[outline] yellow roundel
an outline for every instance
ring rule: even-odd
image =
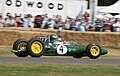
[[[93,46],[90,48],[90,52],[92,56],[98,56],[100,53],[100,48],[97,46]]]
[[[37,54],[41,52],[42,52],[43,48],[43,46],[40,42],[36,41],[37,42],[33,42],[31,46],[31,48],[32,52]]]

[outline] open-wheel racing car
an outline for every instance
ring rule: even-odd
[[[29,55],[32,57],[39,57],[43,55],[44,56],[73,56],[75,58],[80,58],[84,56],[87,56],[92,59],[96,59],[97,58],[101,55],[107,54],[109,52],[106,50],[101,48],[98,44],[94,43],[91,43],[86,46],[87,45],[78,44],[80,43],[70,42],[58,42],[56,41],[57,35],[53,34],[50,35],[45,37],[41,36],[30,39],[29,41],[25,39],[19,39],[13,44],[13,48],[12,51],[16,56],[21,57],[27,57]]]

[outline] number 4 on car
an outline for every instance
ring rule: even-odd
[[[41,36],[38,37],[38,36],[29,40],[29,41],[25,39],[20,39],[16,40],[14,44],[13,43],[13,47],[12,51],[16,56],[21,57],[27,57],[29,55],[32,57],[48,56],[73,56],[75,58],[80,58],[84,56],[87,56],[92,59],[95,59],[101,56],[102,55],[104,55],[108,53],[108,51],[104,49],[101,48],[98,44],[94,43],[90,43],[87,45],[80,44],[75,42],[56,42],[57,36],[58,35],[52,34],[50,35],[45,37]]]

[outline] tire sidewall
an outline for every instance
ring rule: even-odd
[[[88,57],[92,59],[95,59],[99,57],[101,52],[101,49],[99,45],[95,43],[90,43],[86,48],[86,52]],[[90,48],[91,50],[91,46],[92,48],[94,46],[98,47],[100,51],[99,50],[99,54],[97,56],[93,56],[91,53]]]
[[[17,39],[13,45],[13,50],[19,50],[18,47],[19,44],[23,42],[25,42],[27,46],[27,44],[28,40],[24,39],[18,39],[18,41]],[[26,51],[16,52],[14,52],[15,55],[19,57],[24,57],[28,56],[28,54],[27,49]]]
[[[44,44],[40,39],[36,38],[33,38],[29,40],[27,44],[27,48],[28,52],[31,57],[39,57],[43,55],[44,54],[45,48]],[[35,53],[33,52],[31,47],[34,42],[40,42],[42,44],[42,48],[43,48],[41,52],[39,53]]]

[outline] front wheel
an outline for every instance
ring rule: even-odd
[[[45,50],[45,48],[44,44],[40,39],[36,38],[32,38],[32,39],[28,41],[27,45],[27,49],[30,56],[33,57],[39,57],[43,55]]]
[[[86,50],[87,56],[92,59],[95,59],[99,57],[101,52],[101,50],[100,46],[95,43],[91,43],[87,46]]]

